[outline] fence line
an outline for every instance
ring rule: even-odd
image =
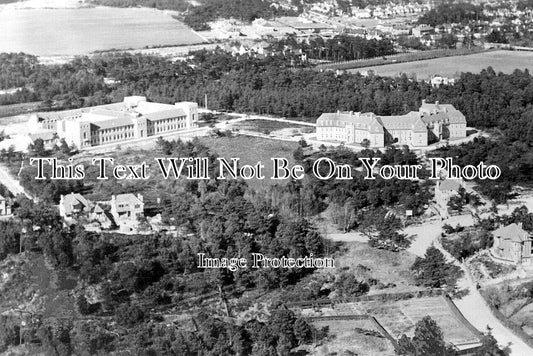
[[[431,59],[444,57],[465,55],[491,51],[478,47],[473,48],[449,49],[440,49],[407,53],[401,53],[379,57],[368,58],[344,61],[333,62],[325,64],[320,64],[314,67],[317,70],[355,69],[364,67],[375,66],[398,63],[410,62]]]

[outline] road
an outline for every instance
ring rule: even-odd
[[[33,199],[30,194],[28,194],[16,179],[9,173],[9,169],[3,165],[0,165],[0,183],[6,187],[12,194],[16,196],[22,194],[29,198],[29,199]]]
[[[462,269],[465,276],[458,281],[458,287],[469,291],[468,295],[460,299],[454,299],[454,303],[466,319],[481,332],[487,332],[487,326],[491,327],[491,332],[501,347],[509,347],[512,356],[522,356],[533,355],[533,349],[506,327],[494,316],[490,308],[480,294],[475,284],[471,278],[466,267],[443,249],[438,240],[442,230],[442,225],[446,223],[455,226],[458,224],[465,226],[472,225],[474,222],[470,215],[464,215],[460,216],[454,216],[442,221],[438,217],[428,220],[424,223],[419,225],[410,225],[404,229],[404,233],[413,237],[413,241],[408,251],[418,256],[423,257],[428,247],[432,245],[440,249],[450,262],[451,260]],[[332,233],[328,234],[328,238],[337,241],[354,242],[352,241],[365,242],[368,240],[366,236],[357,232],[350,232],[348,233]]]
[[[463,226],[468,225],[468,216],[458,216],[443,221],[437,220],[432,220],[420,225],[406,227],[405,232],[410,235],[415,235],[415,239],[408,251],[409,251],[419,256],[423,256],[427,247],[433,245],[441,250],[449,260],[453,261],[456,265],[460,266],[464,273],[464,277],[458,281],[458,287],[469,291],[468,295],[460,299],[454,299],[454,303],[469,322],[481,332],[487,332],[487,326],[491,328],[491,332],[501,347],[509,347],[512,356],[522,356],[533,355],[533,349],[500,322],[494,315],[482,296],[481,296],[466,267],[454,258],[446,251],[442,247],[438,241],[442,229],[442,225],[447,223],[453,226],[459,223]]]

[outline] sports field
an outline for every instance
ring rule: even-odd
[[[501,50],[492,51],[460,56],[438,58],[413,62],[399,63],[367,67],[350,70],[351,73],[374,71],[375,74],[382,76],[396,76],[403,73],[408,74],[416,74],[417,79],[425,80],[434,75],[438,75],[451,77],[462,72],[467,72],[478,73],[482,70],[490,66],[497,72],[511,73],[516,69],[526,69],[533,70],[533,52]]]
[[[426,316],[430,316],[441,328],[445,341],[451,343],[460,348],[466,348],[479,342],[479,337],[463,320],[457,310],[449,305],[444,296],[413,298],[405,300],[391,301],[384,301],[378,300],[347,303],[339,303],[332,307],[323,307],[318,315],[314,310],[306,309],[301,313],[308,317],[337,316],[372,315],[395,340],[399,339],[403,334],[412,337],[414,333],[416,323]],[[338,330],[339,335],[345,332]]]

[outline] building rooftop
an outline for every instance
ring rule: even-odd
[[[532,239],[529,233],[522,228],[522,224],[513,223],[509,225],[499,228],[493,232],[493,235],[501,238],[511,240],[514,242],[523,242]]]
[[[143,204],[142,197],[141,195],[136,196],[136,195],[129,193],[125,194],[120,194],[112,197],[111,204],[115,204],[115,208],[119,213],[121,212],[130,210],[132,206],[137,204],[141,205]]]
[[[425,132],[428,125],[437,122],[459,123],[466,124],[466,119],[462,113],[449,104],[439,104],[437,101],[434,105],[423,102],[418,112],[412,111],[405,115],[383,116],[377,116],[372,113],[348,112],[325,113],[320,116],[317,121],[317,126],[323,126],[323,120],[333,121],[333,125],[340,126],[345,126],[349,123],[366,130],[374,130],[370,132],[379,133],[383,132],[383,128],[390,130],[412,130],[415,132]]]
[[[441,191],[453,191],[458,192],[462,185],[460,180],[456,179],[446,179],[439,183],[438,189]]]
[[[80,194],[78,193],[70,193],[70,194],[62,196],[60,204],[62,204],[67,215],[71,214],[76,209],[82,210],[82,209],[90,207],[91,203]]]

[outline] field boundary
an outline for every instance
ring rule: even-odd
[[[384,328],[374,316],[366,314],[352,314],[350,315],[323,316],[316,316],[306,317],[307,320],[314,321],[324,321],[347,320],[367,320],[371,322],[376,328],[382,336],[390,341],[393,345],[396,350],[397,342],[395,338]]]
[[[296,302],[292,302],[287,304],[288,307],[298,307],[298,308],[337,304],[371,301],[395,301],[419,298],[430,297],[445,296],[447,295],[445,291],[440,289],[432,289],[428,290],[424,290],[415,292],[387,293],[361,296],[348,298],[322,299],[304,301]]]
[[[492,51],[495,49],[486,49],[478,47],[473,48],[449,49],[442,49],[423,51],[408,53],[401,53],[387,56],[347,61],[336,62],[325,64],[320,64],[315,66],[315,70],[323,71],[324,70],[343,70],[354,69],[400,63],[413,62],[438,58],[461,56]]]

